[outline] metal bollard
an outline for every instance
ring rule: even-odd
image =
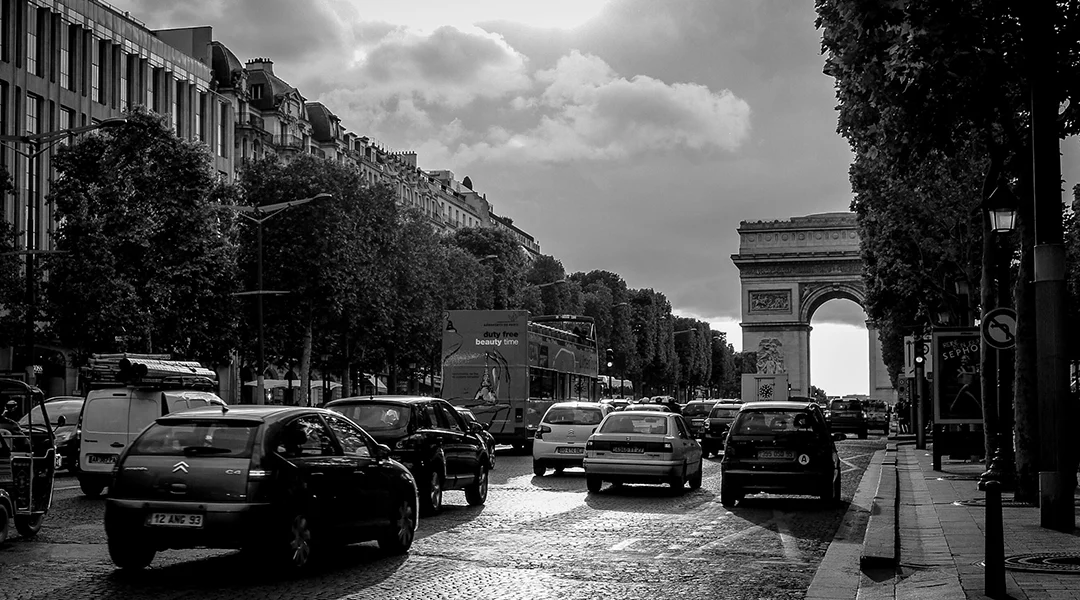
[[[987,481],[984,486],[985,492],[985,505],[984,592],[989,598],[1006,598],[1006,582],[1004,564],[1004,539],[1001,490],[1001,484],[996,481]]]

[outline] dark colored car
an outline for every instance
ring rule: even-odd
[[[463,489],[469,505],[480,505],[486,501],[490,466],[487,443],[480,433],[484,431],[480,423],[469,425],[450,403],[438,398],[388,395],[344,398],[327,403],[326,408],[346,416],[382,443],[391,448],[394,458],[408,467],[416,479],[419,490],[421,514],[428,515],[438,513],[442,506],[444,490]]]
[[[726,507],[732,506],[748,494],[763,492],[786,494],[814,495],[826,502],[839,503],[841,491],[840,461],[834,442],[844,439],[844,433],[832,434],[818,405],[812,402],[763,401],[744,404],[740,410],[727,436],[724,455],[721,465],[721,503]]]
[[[707,428],[708,422],[708,417],[712,408],[716,402],[715,400],[693,400],[682,407],[681,413],[684,417],[690,429],[692,436],[696,439],[702,439]]]
[[[470,409],[462,407],[454,407],[465,420],[469,424],[476,423],[480,425],[482,430],[477,433],[485,442],[488,449],[488,463],[490,469],[494,469],[496,460],[496,442],[493,435],[488,430],[489,424],[480,424]]]
[[[45,401],[51,425],[54,433],[56,456],[56,469],[66,469],[73,472],[78,467],[78,435],[77,431],[79,418],[84,402],[82,397],[74,396],[53,397]],[[35,408],[33,418],[35,422],[39,422],[43,419],[41,406]],[[26,426],[29,422],[30,415],[26,415],[20,421],[20,425]]]
[[[741,402],[722,400],[713,405],[709,413],[707,427],[702,438],[701,444],[705,457],[711,454],[718,455],[723,448],[728,429],[733,422],[739,410],[742,406]]]
[[[121,569],[141,569],[150,563],[158,550],[173,548],[239,548],[266,558],[269,564],[300,569],[310,564],[310,559],[341,544],[373,540],[387,553],[406,553],[414,540],[418,499],[415,480],[405,466],[392,459],[390,451],[349,420],[336,413],[316,408],[272,406],[225,406],[190,410],[157,418],[123,452],[117,462],[106,503],[104,523],[111,559]]]
[[[868,438],[869,423],[868,416],[862,401],[858,399],[837,399],[829,402],[828,421],[831,431],[850,432],[856,433],[860,439]]]

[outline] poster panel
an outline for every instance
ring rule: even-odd
[[[934,420],[936,424],[970,424],[983,422],[980,376],[980,334],[977,328],[934,330],[932,349],[936,366],[934,378]]]
[[[528,395],[528,327],[529,313],[525,311],[469,311],[461,310],[444,312],[442,347],[443,382],[442,397],[456,406],[468,407],[480,423],[490,423],[489,430],[498,440],[514,435],[517,421],[523,427],[524,402]]]

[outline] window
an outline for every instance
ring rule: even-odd
[[[120,110],[125,111],[129,109],[129,81],[132,57],[127,55],[121,51],[119,64],[119,106]]]
[[[411,412],[408,407],[397,404],[371,403],[334,406],[332,410],[341,414],[368,431],[382,431],[403,430],[407,428]]]
[[[71,64],[70,41],[69,32],[62,29],[58,37],[59,49],[60,84],[63,89],[72,89],[71,78]]]
[[[203,128],[203,123],[202,116],[205,112],[206,100],[206,92],[199,93],[199,98],[195,108],[195,139],[202,141],[205,139],[205,134]]]
[[[61,107],[59,114],[59,130],[65,130],[70,129],[74,127],[74,111]],[[65,138],[58,143],[62,144],[67,144],[68,140]]]
[[[100,63],[101,59],[100,52],[100,44],[95,42],[87,36],[89,40],[88,45],[90,48],[90,75],[91,99],[96,102],[102,102],[101,81],[101,70]]]
[[[336,436],[345,454],[366,458],[371,456],[371,452],[363,432],[353,424],[344,418],[332,416],[327,416],[326,419],[329,426]]]
[[[174,81],[170,105],[170,118],[173,131],[179,136],[181,132],[179,126],[180,121],[178,111],[178,99],[181,93],[181,83],[178,81]]]
[[[452,431],[462,433],[464,432],[464,428],[459,416],[454,409],[443,403],[439,402],[435,403],[436,409],[440,417],[440,421],[444,423],[444,427]]]
[[[157,104],[160,96],[159,91],[159,81],[161,74],[161,68],[150,68],[150,79],[147,86],[147,107],[150,111],[157,112]]]
[[[298,418],[287,424],[280,433],[274,445],[275,451],[288,458],[295,458],[307,456],[333,456],[339,454],[334,445],[332,437],[324,424],[317,416],[309,415]]]
[[[252,86],[250,90],[251,94],[251,99],[258,100],[262,98],[263,90],[263,84],[257,84]]]
[[[175,129],[178,136],[183,137],[185,125],[184,120],[185,110],[187,106],[187,85],[177,80],[173,106]]]
[[[228,150],[228,140],[229,122],[227,118],[228,114],[228,104],[223,102],[218,104],[219,108],[218,121],[218,144],[219,148],[218,155],[226,159],[229,155]]]
[[[595,425],[599,424],[603,416],[600,409],[592,408],[577,408],[570,406],[552,406],[546,413],[543,418],[544,423],[560,425]]]
[[[151,425],[137,440],[129,452],[133,455],[196,456],[232,458],[250,458],[255,435],[258,425],[251,423],[221,422],[194,420],[189,422],[156,424]]]
[[[78,40],[78,28],[75,24],[67,27],[64,46],[61,51],[62,55],[67,57],[63,59],[61,78],[61,86],[72,91],[76,91],[76,84],[74,74],[76,70],[76,52],[73,51],[77,48]]]
[[[40,38],[39,27],[40,22],[39,15],[39,9],[32,7],[28,7],[27,12],[27,37],[26,60],[26,70],[35,75],[40,75],[39,68],[39,36]]]

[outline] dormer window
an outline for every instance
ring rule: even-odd
[[[251,94],[251,98],[254,100],[260,100],[263,96],[263,84],[256,84],[251,86],[250,90]]]

